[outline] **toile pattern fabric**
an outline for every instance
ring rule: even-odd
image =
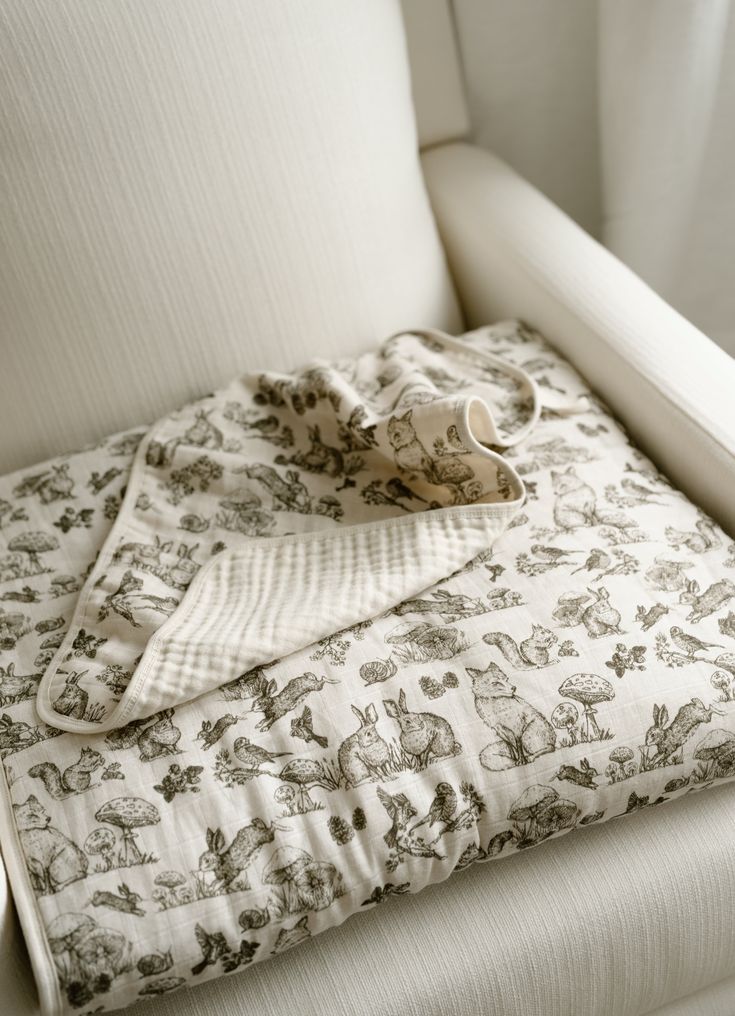
[[[46,1013],[100,1012],[236,970],[280,952],[364,909],[449,876],[454,870],[735,777],[735,545],[640,454],[576,373],[534,331],[512,322],[470,333],[454,348],[430,336],[401,336],[383,347],[383,366],[396,358],[421,363],[422,381],[400,394],[375,357],[260,383],[249,399],[205,401],[173,418],[173,446],[139,430],[3,481],[0,493],[0,747],[5,775],[2,845]],[[484,549],[476,553],[472,525],[447,574],[375,613],[233,676],[210,655],[199,693],[170,687],[161,709],[110,725],[150,646],[197,644],[202,604],[218,588],[217,565],[256,543],[333,532],[365,521],[363,503],[386,522],[499,506]],[[361,401],[346,414],[324,392],[324,376],[360,387]],[[462,432],[469,392],[493,409]],[[486,359],[498,355],[534,378],[530,389]],[[377,445],[392,451],[367,466],[373,416],[380,418]],[[316,413],[330,403],[338,430],[314,432]],[[501,465],[484,445],[511,443]],[[40,716],[35,699],[44,681],[50,691]],[[152,660],[150,680],[167,667],[165,656]],[[552,409],[533,419],[537,393]],[[517,504],[517,476],[525,481],[526,504]],[[126,528],[133,517],[141,529],[134,539]]]
[[[244,377],[207,399],[168,417],[152,429],[139,448],[121,511],[80,597],[69,630],[40,685],[37,702],[41,718],[76,733],[108,730],[194,698],[245,672],[374,616],[439,580],[491,545],[522,503],[525,489],[517,473],[489,445],[518,443],[537,423],[542,395],[529,375],[437,331],[395,336],[375,352],[335,365],[315,365],[297,378],[271,373]],[[495,396],[486,380],[504,381],[508,393],[498,423],[489,407]],[[81,668],[74,666],[76,642],[92,639],[96,655]],[[99,676],[114,671],[119,677],[115,690]],[[198,534],[191,543],[175,538],[188,530]],[[133,675],[121,696],[117,689]],[[261,404],[273,410],[263,418]]]

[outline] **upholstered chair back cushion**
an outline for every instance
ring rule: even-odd
[[[312,357],[354,353],[395,330],[424,324],[456,329],[461,322],[421,177],[404,34],[398,0],[96,0],[0,0],[0,160],[7,200],[0,221],[0,312],[4,355],[0,376],[0,471],[18,467],[156,417],[252,366],[293,366]]]

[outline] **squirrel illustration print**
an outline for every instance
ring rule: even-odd
[[[485,724],[498,735],[498,739],[486,746],[480,754],[480,762],[486,769],[498,771],[529,763],[540,755],[554,751],[556,746],[556,732],[553,726],[536,708],[516,694],[516,689],[501,669],[491,662],[485,670],[466,668],[471,678],[476,710]]]
[[[540,625],[532,624],[532,635],[517,644],[513,638],[505,633],[499,632],[491,632],[483,635],[483,641],[489,645],[498,647],[503,657],[517,669],[537,669],[547,666],[554,661],[550,657],[549,652],[552,646],[559,642],[557,636],[551,631]]]
[[[54,893],[73,882],[86,877],[88,869],[88,859],[82,850],[70,839],[59,830],[50,825],[51,817],[34,795],[30,795],[25,802],[12,805],[21,845],[25,857],[32,885],[35,891],[41,894]]]
[[[93,773],[105,765],[104,757],[94,749],[83,747],[78,761],[65,769],[62,773],[56,764],[51,762],[43,762],[33,766],[28,772],[29,777],[40,779],[49,795],[56,800],[61,800],[88,790],[92,784]]]

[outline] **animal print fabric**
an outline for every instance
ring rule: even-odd
[[[735,776],[735,545],[636,450],[602,404],[589,396],[585,411],[570,416],[547,410],[530,435],[504,454],[526,485],[527,501],[491,548],[416,595],[270,664],[252,669],[201,696],[112,729],[73,734],[39,719],[34,701],[42,676],[64,641],[79,594],[120,510],[141,430],[112,438],[99,446],[7,478],[0,485],[0,750],[4,767],[2,845],[46,1013],[107,1011],[264,960],[389,897],[417,891],[478,860],[504,856],[591,823],[634,812]],[[280,489],[318,505],[325,461],[352,498],[392,499],[394,514],[422,507],[423,481],[442,480],[444,505],[467,489],[466,449],[453,432],[429,447],[404,429],[380,486],[353,464],[355,431],[370,424],[358,413],[330,443],[306,429],[320,398],[318,375],[308,370],[274,391],[266,385],[251,404],[225,408],[242,429],[242,447],[223,456],[211,427],[224,433],[224,419],[203,410],[195,453],[176,448],[144,513],[183,493],[177,529],[162,535],[148,558],[138,547],[124,550],[121,563],[143,582],[159,567],[173,591],[136,594],[178,598],[201,563],[205,532],[215,559],[252,525],[304,532],[309,519],[290,502],[276,509]],[[131,669],[105,664],[107,639],[96,618],[72,639],[61,718],[91,721],[126,691]],[[583,381],[534,331],[508,321],[463,337],[468,350],[487,351],[522,367],[558,405],[589,393]],[[229,471],[255,432],[275,449],[274,473],[285,486],[255,486],[259,498],[230,499],[209,517],[185,509],[187,488],[216,482],[211,469]],[[489,402],[507,434],[528,422],[528,406],[505,374],[492,370],[483,377]],[[432,398],[467,384],[469,367],[458,376],[436,374]],[[390,410],[399,427],[414,418],[405,392]],[[391,383],[388,374],[364,388],[365,406]],[[148,601],[131,600],[134,620]]]
[[[315,366],[299,378],[275,374],[246,376],[218,393],[163,420],[146,437],[136,457],[124,505],[80,597],[70,629],[45,674],[36,700],[42,719],[71,731],[97,733],[192,699],[250,670],[372,617],[433,584],[489,546],[522,503],[523,482],[487,443],[513,444],[534,424],[539,412],[539,391],[527,375],[505,376],[510,394],[512,435],[499,430],[487,403],[494,395],[485,378],[504,377],[495,358],[436,332],[395,336],[374,352],[344,364]],[[112,668],[133,678],[122,695],[97,679]],[[74,646],[82,638],[95,645],[95,658],[76,668]],[[193,519],[197,542],[173,544]],[[191,591],[178,611],[179,600],[196,575]],[[260,403],[272,409],[264,423]],[[166,617],[176,611],[175,618],[158,633]]]

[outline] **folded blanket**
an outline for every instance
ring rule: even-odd
[[[491,545],[524,501],[521,478],[489,445],[511,445],[523,439],[538,421],[541,397],[533,379],[485,351],[472,349],[439,332],[400,335],[352,363],[316,366],[298,378],[275,374],[250,376],[234,382],[229,388],[160,422],[141,443],[116,523],[79,599],[70,628],[41,683],[36,704],[42,719],[76,733],[105,731],[197,697],[241,674],[367,619],[436,582]],[[504,378],[511,400],[504,413],[512,434],[498,429],[488,403],[494,394],[487,381]],[[71,664],[81,633],[95,642],[95,656],[82,672]],[[100,684],[96,678],[109,668],[133,677],[122,695]],[[191,523],[198,534],[195,546],[180,541],[174,554],[175,538]],[[180,610],[177,603],[196,574],[196,579]],[[263,419],[258,405],[268,405],[270,413]],[[202,569],[199,561],[216,554]],[[175,609],[175,617],[156,632]]]
[[[3,481],[0,490],[0,696],[0,748],[4,764],[2,845],[46,1013],[104,1011],[262,960],[392,895],[415,891],[466,866],[735,776],[734,545],[641,456],[571,368],[528,328],[509,322],[453,341],[432,333],[396,337],[369,358],[245,380],[155,426]]]

